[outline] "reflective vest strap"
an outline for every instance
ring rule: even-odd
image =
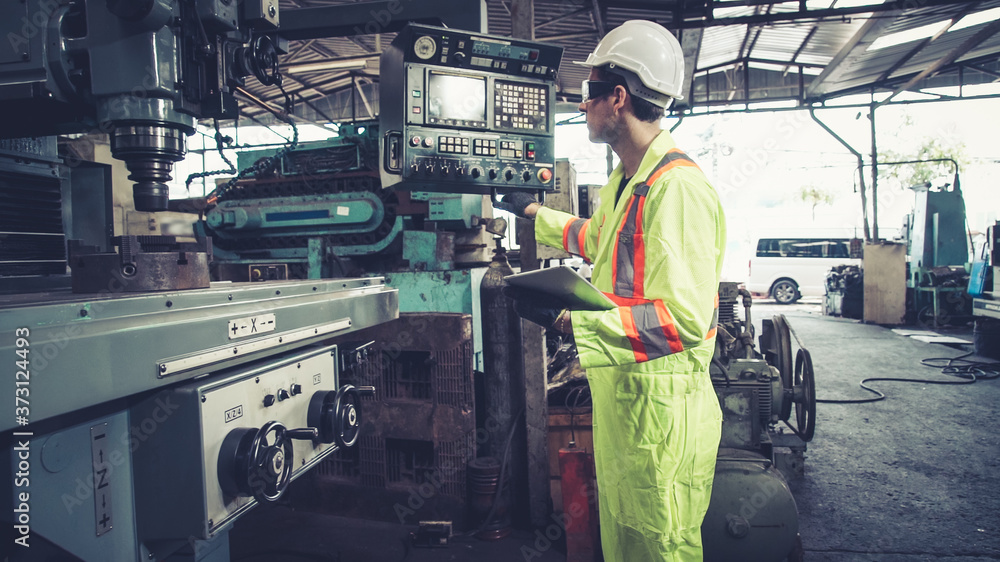
[[[681,150],[674,148],[669,151],[660,162],[655,170],[646,181],[646,184],[650,185],[660,178],[660,176],[670,170],[682,166],[699,168],[696,163],[692,160]]]
[[[647,184],[641,184],[635,187],[634,193],[629,199],[627,211],[618,230],[613,258],[613,267],[614,291],[616,295],[633,298],[643,298],[644,249],[642,222],[645,198],[649,188]]]
[[[588,259],[585,253],[585,246],[586,234],[590,223],[590,219],[574,218],[566,222],[563,231],[563,246],[566,251],[572,254]]]
[[[668,171],[679,166],[698,167],[683,151],[675,148],[668,151],[652,174],[642,183],[635,187],[628,203],[627,211],[618,230],[612,258],[612,282],[615,294],[623,297],[644,298],[645,262],[645,252],[643,230],[645,200],[652,184]]]

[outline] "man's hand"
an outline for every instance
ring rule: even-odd
[[[511,192],[501,197],[499,201],[494,203],[494,207],[510,212],[515,215],[522,218],[534,218],[535,212],[528,212],[528,207],[534,204],[537,208],[538,204],[534,195],[524,192]]]
[[[503,290],[503,294],[514,301],[514,310],[518,315],[547,329],[552,328],[567,309],[558,298],[517,287],[506,286]]]

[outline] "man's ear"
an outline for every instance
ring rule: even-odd
[[[614,109],[619,110],[625,107],[627,95],[627,91],[624,86],[620,85],[616,85],[613,91],[612,98],[612,104]]]

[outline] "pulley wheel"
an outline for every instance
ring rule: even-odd
[[[796,357],[795,370],[795,394],[796,428],[800,437],[807,442],[813,438],[815,430],[816,402],[814,372],[810,353],[805,349],[799,349]]]
[[[783,390],[791,390],[794,386],[793,374],[794,366],[792,359],[791,334],[790,329],[784,315],[775,315],[772,320],[774,331],[774,347],[777,362],[775,366],[780,372]],[[792,406],[792,400],[782,400],[780,419],[787,421],[790,417]]]

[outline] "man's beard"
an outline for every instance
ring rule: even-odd
[[[596,124],[590,131],[590,140],[595,143],[606,143],[612,145],[616,143],[621,136],[624,128],[624,121],[619,114],[609,114],[604,120]]]

